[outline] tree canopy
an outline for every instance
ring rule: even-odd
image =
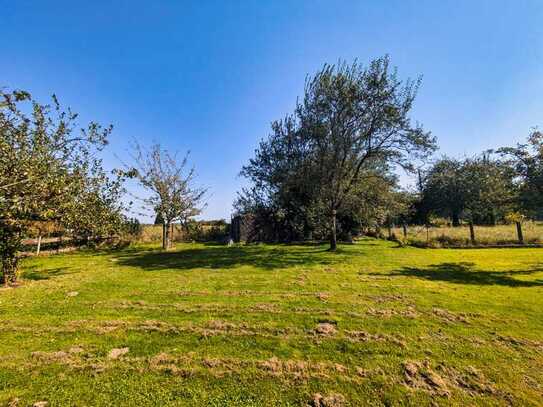
[[[26,91],[0,91],[0,187],[0,251],[2,255],[2,279],[4,283],[15,282],[17,269],[17,254],[23,237],[33,221],[54,221],[68,228],[76,228],[88,235],[106,233],[105,229],[120,224],[122,218],[119,200],[122,190],[119,180],[111,179],[107,176],[96,154],[105,146],[112,127],[103,127],[93,121],[83,128],[78,128],[77,120],[78,115],[69,109],[63,110],[56,96],[52,96],[52,103],[47,105],[40,104]]]
[[[389,181],[391,166],[397,166],[412,171],[414,160],[424,160],[435,148],[435,139],[418,124],[412,124],[410,113],[421,80],[400,80],[395,69],[390,68],[389,57],[383,57],[373,61],[366,67],[356,61],[351,64],[341,62],[336,65],[326,65],[306,82],[303,98],[297,105],[294,113],[272,124],[272,134],[262,142],[248,165],[244,166],[241,173],[253,182],[253,190],[246,189],[238,203],[242,206],[251,203],[270,208],[277,214],[283,213],[285,218],[307,227],[314,218],[328,230],[331,249],[336,249],[337,213],[353,207],[353,202],[364,200],[364,192],[375,186],[371,179],[379,178],[384,189],[391,186]]]

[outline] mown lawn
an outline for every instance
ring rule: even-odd
[[[148,245],[117,252],[83,252],[25,260],[22,286],[0,290],[0,404],[24,406],[46,400],[50,406],[111,405],[265,406],[280,405],[358,406],[363,405],[541,405],[543,401],[543,249],[470,249],[466,250],[397,248],[395,243],[367,239],[341,248],[339,253],[326,252],[326,245],[260,245],[235,247],[195,244],[178,245],[177,250],[165,253]]]

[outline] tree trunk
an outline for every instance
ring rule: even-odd
[[[167,225],[165,222],[164,227],[164,234],[163,245],[163,249],[169,249],[171,246],[171,224],[167,223]]]
[[[452,225],[453,227],[457,227],[460,226],[459,214],[455,212],[453,212],[452,217]]]
[[[407,224],[405,223],[403,223],[403,233],[404,239],[407,239],[407,235],[408,233],[407,228]]]
[[[42,237],[41,234],[38,236],[36,252],[36,255],[39,255],[40,254],[41,246]]]
[[[2,258],[2,273],[0,277],[0,284],[4,285],[8,285],[16,282],[17,276],[17,269],[18,259],[16,255],[11,256]]]
[[[1,248],[0,257],[0,284],[4,285],[8,285],[16,282],[17,278],[18,262],[19,259],[17,253],[21,246],[20,232],[15,226],[15,228],[8,224],[2,224],[0,220],[0,250]]]
[[[167,249],[166,232],[167,227],[166,223],[163,223],[162,226],[162,247],[165,251]]]
[[[474,228],[473,222],[471,220],[469,223],[470,237],[470,239],[471,243],[475,245],[476,243]]]
[[[521,222],[516,222],[516,226],[518,238],[518,240],[520,244],[524,244],[523,233],[522,229],[522,225]]]
[[[330,244],[330,250],[334,252],[337,248],[337,241],[336,220],[336,209],[332,210],[332,215],[331,219],[332,223],[331,227]]]
[[[390,222],[387,222],[387,226],[388,238],[390,241],[392,238],[392,234],[393,234],[392,230],[392,226]]]

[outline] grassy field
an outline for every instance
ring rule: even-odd
[[[542,405],[543,395],[543,249],[475,249],[467,250],[400,248],[393,242],[364,239],[333,254],[320,245],[258,245],[235,247],[186,243],[167,253],[147,245],[116,252],[83,252],[28,259],[23,263],[23,285],[0,291],[0,405],[27,405],[46,400],[50,406],[113,405],[261,406],[460,405]]]
[[[427,230],[424,226],[409,226],[406,243],[414,245],[426,245],[430,247],[442,247],[471,246],[469,227],[467,224],[459,227],[441,226],[443,227],[431,227]],[[516,227],[513,223],[509,225],[483,226],[474,226],[474,230],[476,239],[476,244],[481,246],[498,245],[514,245],[518,244],[518,237]],[[538,222],[528,221],[523,223],[522,227],[524,240],[525,244],[543,244],[543,222]],[[403,231],[401,227],[396,227],[393,231],[395,235],[403,239]]]

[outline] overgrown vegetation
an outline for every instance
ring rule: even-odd
[[[111,252],[85,251],[45,258],[24,259],[21,287],[0,290],[0,405],[30,405],[43,400],[55,405],[208,405],[212,406],[313,405],[351,406],[370,405],[541,405],[543,375],[543,266],[540,249],[428,250],[397,246],[394,242],[366,239],[352,245],[341,245],[336,253],[327,252],[327,245],[257,245],[233,246],[181,243],[176,251],[161,251],[159,244]]]

